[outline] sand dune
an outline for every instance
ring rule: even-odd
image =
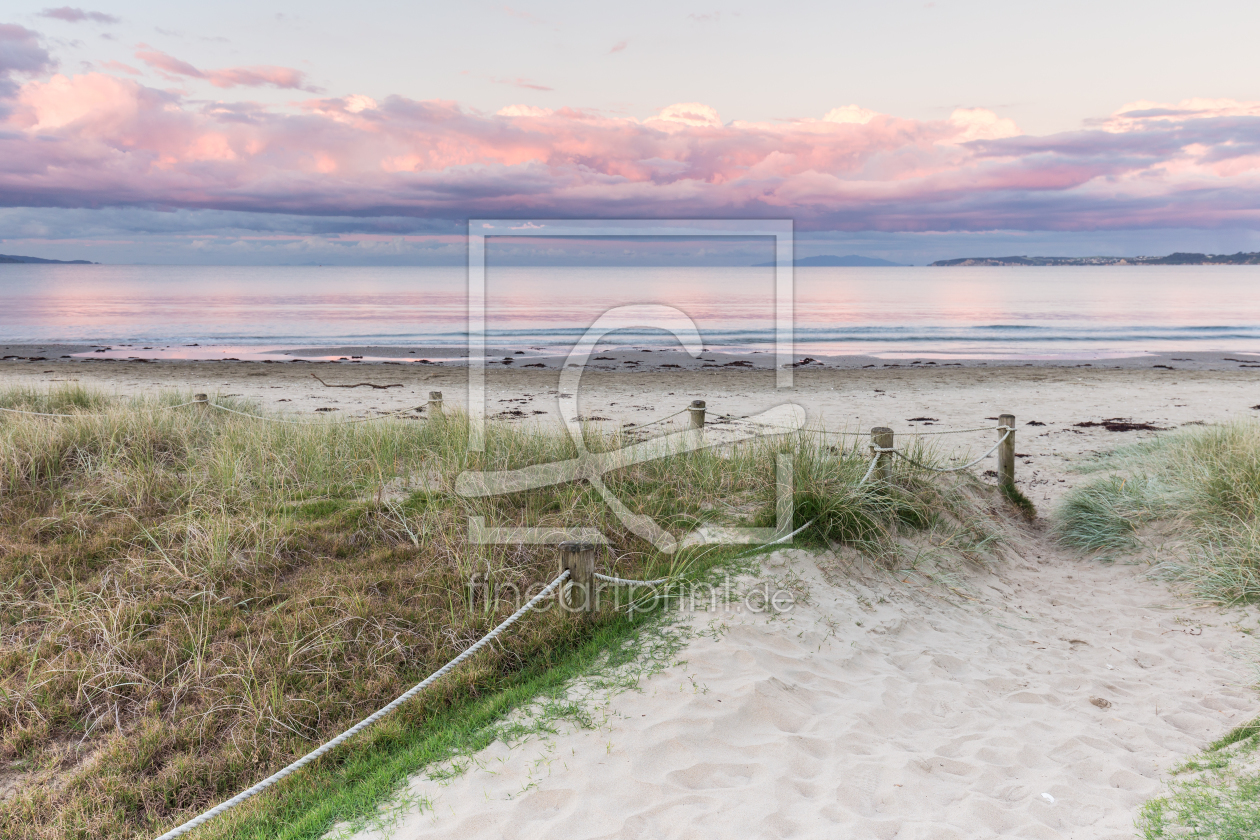
[[[1256,712],[1248,662],[1237,656],[1250,642],[1220,611],[1191,608],[1131,566],[1112,566],[1048,555],[1013,556],[995,573],[970,580],[971,600],[924,596],[903,585],[840,581],[839,559],[786,550],[769,558],[767,572],[795,571],[808,585],[808,601],[776,621],[748,613],[693,616],[699,627],[716,620],[729,626],[717,639],[699,634],[676,665],[642,682],[641,691],[609,698],[605,724],[511,747],[497,742],[465,774],[441,783],[418,777],[408,791],[430,805],[404,808],[392,830],[366,829],[355,838],[728,838],[732,837],[959,838],[1133,838],[1136,808],[1160,790],[1161,776],[1172,764]]]
[[[411,789],[433,807],[401,811],[392,837],[509,838],[829,837],[864,838],[1132,838],[1137,807],[1160,790],[1162,775],[1178,761],[1256,712],[1252,640],[1238,628],[1243,615],[1192,606],[1133,567],[1063,556],[1038,532],[1018,535],[992,573],[975,573],[966,580],[967,597],[949,600],[848,568],[840,558],[786,551],[774,556],[770,574],[796,573],[809,584],[810,600],[775,622],[754,614],[697,615],[695,625],[727,624],[724,634],[696,636],[678,664],[643,682],[642,691],[609,698],[605,725],[511,747],[497,743],[476,757],[479,766],[445,784],[417,777]],[[807,409],[810,421],[859,431],[883,423],[902,430],[974,425],[1004,410],[1017,414],[1017,483],[1045,512],[1082,477],[1070,467],[1095,454],[1157,433],[1113,431],[1095,421],[1124,416],[1164,429],[1256,415],[1253,371],[1017,367],[800,371],[790,391],[774,391],[772,371],[589,372],[583,379],[582,412],[609,418],[609,426],[654,419],[703,397],[714,414],[750,415],[791,399]],[[47,387],[68,381],[125,395],[171,388],[241,395],[266,407],[314,417],[318,407],[340,407],[342,417],[395,410],[422,402],[429,389],[443,389],[450,404],[463,402],[466,373],[457,368],[375,367],[371,375],[405,383],[404,389],[326,391],[299,365],[111,362],[39,365],[0,363],[0,384]],[[556,418],[555,371],[499,370],[488,377],[490,411],[514,407],[537,423]],[[992,433],[946,440],[974,454],[988,447]],[[359,840],[384,836],[370,829]]]

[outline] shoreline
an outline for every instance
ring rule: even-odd
[[[0,364],[108,362],[171,364],[226,363],[411,365],[465,367],[469,360],[464,347],[421,345],[315,345],[266,349],[219,345],[189,345],[177,348],[148,345],[65,343],[13,343],[0,345]],[[834,354],[798,351],[792,356],[792,368],[856,370],[918,367],[1051,368],[1172,369],[1219,371],[1260,367],[1260,352],[1218,350],[1162,351],[1131,355],[1082,354],[1078,356],[1048,355],[982,357],[952,354],[945,351],[890,354]],[[713,367],[773,369],[776,363],[773,350],[704,350],[697,359],[681,349],[630,346],[595,350],[587,364],[587,370],[700,370]],[[566,364],[567,353],[557,348],[502,346],[486,348],[485,367],[518,365],[557,370]]]

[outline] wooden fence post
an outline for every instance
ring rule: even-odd
[[[705,425],[706,407],[706,402],[703,400],[693,400],[688,409],[690,416],[690,427],[693,429],[703,429]]]
[[[594,575],[595,547],[594,543],[576,542],[564,542],[559,545],[559,556],[560,572],[568,570],[571,576],[561,588],[561,600],[564,610],[572,612],[590,612],[594,610],[596,598],[596,591]]]
[[[431,418],[443,415],[443,395],[441,391],[430,391],[428,401],[428,416]]]
[[[208,395],[204,393],[194,394],[194,402],[198,405],[200,410],[204,413],[210,412],[210,404],[208,399]]]
[[[888,427],[872,427],[871,432],[871,443],[873,451],[877,451],[877,472],[880,479],[886,481],[890,481],[892,477],[892,468],[893,452],[879,452],[875,449],[890,449],[894,447],[894,431]]]
[[[1015,416],[1011,414],[1000,414],[999,419],[999,425],[1007,427],[1009,433],[1004,429],[999,429],[999,435],[1006,435],[998,448],[999,483],[1003,485],[1014,485],[1015,477]]]
[[[698,445],[703,439],[703,430],[705,425],[706,411],[706,401],[697,399],[692,401],[688,409],[690,417],[690,428],[695,441]]]

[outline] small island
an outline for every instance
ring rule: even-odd
[[[0,254],[0,264],[72,264],[93,265],[98,264],[93,262],[85,260],[75,260],[67,261],[15,255],[6,255]]]
[[[1231,255],[1222,255],[1178,252],[1162,257],[1148,256],[1126,257],[1093,256],[1089,257],[1040,257],[1016,256],[948,259],[932,262],[929,266],[1084,266],[1107,265],[1251,265],[1260,264],[1260,252],[1245,253],[1241,252]]]

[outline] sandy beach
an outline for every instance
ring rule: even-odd
[[[466,772],[444,781],[415,777],[390,830],[370,827],[357,837],[613,837],[1090,838],[1132,838],[1137,807],[1160,791],[1168,769],[1256,712],[1252,676],[1256,611],[1206,608],[1143,576],[1146,565],[1107,564],[1074,556],[1053,545],[1042,520],[1028,525],[1012,518],[1000,557],[987,572],[969,573],[950,595],[876,572],[856,555],[783,550],[766,559],[765,574],[799,580],[800,600],[788,615],[772,618],[746,611],[688,615],[696,634],[676,662],[628,693],[592,699],[601,725],[483,751]],[[1255,416],[1257,371],[1205,361],[1197,371],[1146,357],[1105,367],[1038,364],[868,367],[869,363],[802,365],[791,389],[774,389],[774,371],[707,354],[719,366],[627,371],[623,354],[583,374],[581,412],[608,427],[654,420],[704,398],[711,414],[746,415],[789,400],[806,407],[811,423],[858,432],[882,424],[903,432],[989,425],[1003,411],[1017,416],[1017,485],[1047,514],[1065,490],[1085,480],[1072,467],[1098,453],[1172,429]],[[68,382],[125,396],[171,390],[239,397],[299,417],[361,417],[419,407],[437,389],[450,405],[466,403],[467,370],[456,365],[54,360],[0,363],[0,384],[44,389]],[[509,423],[546,423],[556,419],[557,368],[489,367],[486,398],[490,413]],[[987,450],[992,431],[941,439],[961,453]],[[330,385],[370,382],[397,388],[328,388],[313,373]]]

